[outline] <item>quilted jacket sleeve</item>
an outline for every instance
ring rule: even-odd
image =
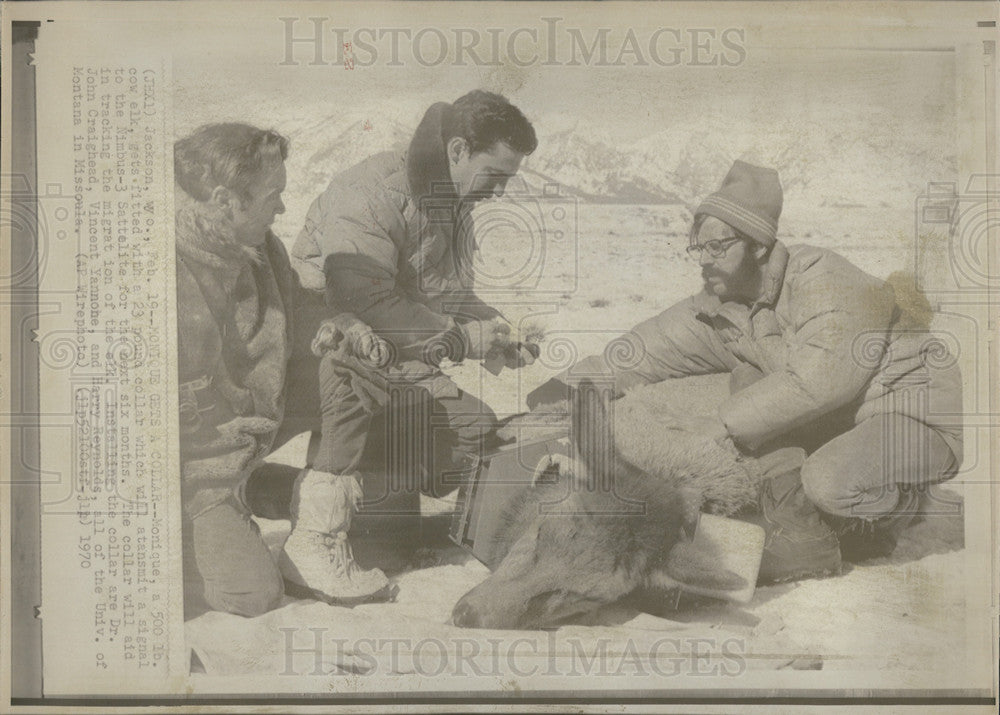
[[[367,185],[353,186],[345,182],[335,182],[313,203],[296,246],[296,255],[304,264],[303,279],[309,288],[324,290],[328,304],[340,311],[350,311],[403,351],[417,347],[429,338],[450,327],[454,323],[450,318],[413,299],[397,284],[399,247],[406,238],[407,226],[400,197]]]
[[[597,381],[612,380],[615,397],[619,396],[632,387],[654,383],[670,378],[730,371],[739,363],[711,327],[698,319],[693,299],[686,299],[638,325],[608,343],[602,354],[585,358],[544,385],[528,397],[528,406],[556,401],[565,397],[557,392],[586,378]]]
[[[786,365],[732,396],[720,406],[720,416],[735,441],[751,449],[786,431],[850,402],[864,391],[878,368],[877,361],[870,358],[871,350],[885,344],[895,305],[892,289],[860,270],[841,257],[829,252],[814,251],[803,255],[788,267],[784,286],[793,324]]]

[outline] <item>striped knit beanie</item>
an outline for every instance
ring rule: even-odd
[[[777,171],[773,169],[760,167],[737,160],[725,178],[719,190],[708,197],[702,202],[695,213],[695,218],[701,215],[712,215],[741,232],[768,247],[775,245],[778,221],[782,210],[783,194]]]

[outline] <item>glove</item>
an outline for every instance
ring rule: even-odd
[[[390,345],[375,333],[369,326],[350,314],[342,314],[333,318],[324,320],[319,327],[311,345],[312,354],[320,357],[332,350],[340,350],[361,360],[379,366],[385,365],[389,361]]]
[[[533,364],[540,353],[540,349],[536,344],[520,343],[511,343],[504,347],[494,347],[487,354],[483,360],[483,367],[493,375],[499,375],[504,368],[511,369],[516,369]]]
[[[510,344],[504,351],[504,366],[509,369],[516,369],[532,365],[540,354],[540,349],[537,344],[520,342]]]
[[[379,336],[367,325],[359,321],[355,326],[348,331],[348,341],[352,348],[353,354],[361,360],[383,368],[389,362],[390,346],[388,342]]]
[[[485,320],[481,321],[471,321],[458,326],[465,343],[465,358],[481,360],[487,357],[491,350],[496,347],[501,347],[509,343],[510,326],[502,321],[492,320]]]

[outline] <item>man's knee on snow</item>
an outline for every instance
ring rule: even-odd
[[[484,436],[495,430],[498,424],[498,419],[494,411],[484,402],[469,399],[463,401],[463,411],[457,414],[453,413],[449,414],[449,427],[462,438],[472,440],[480,439]]]
[[[443,497],[474,478],[488,449],[487,441],[497,428],[498,420],[492,409],[478,400],[466,400],[466,410],[461,413],[451,412],[448,426],[440,425],[434,441],[435,453],[430,478],[421,485],[421,491],[435,497]]]
[[[236,587],[232,584],[225,586],[209,583],[205,583],[205,600],[212,609],[247,617],[258,616],[277,608],[284,594],[284,583],[276,565],[270,565],[263,569],[256,580],[248,579],[247,583]]]
[[[499,425],[499,421],[496,414],[490,407],[483,403],[482,405],[480,418],[477,424],[483,439],[495,432]]]
[[[191,613],[205,606],[210,609],[246,616],[258,616],[276,607],[283,596],[284,586],[280,573],[258,528],[236,496],[234,493],[221,502],[192,515],[185,525],[185,560],[184,571],[186,596],[191,595]]]
[[[822,511],[837,516],[875,518],[892,512],[899,500],[898,487],[894,484],[883,485],[867,490],[861,490],[855,485],[850,474],[845,473],[844,465],[832,463],[826,460],[818,459],[814,456],[806,460],[800,472],[804,491],[809,500]]]
[[[453,406],[448,411],[448,424],[439,424],[434,427],[435,433],[434,441],[435,449],[441,451],[438,461],[442,458],[448,459],[448,445],[455,456],[452,461],[458,462],[460,457],[465,455],[480,456],[484,450],[484,444],[488,442],[497,429],[499,422],[495,413],[488,405],[477,400],[464,400],[460,410],[455,410]]]
[[[823,512],[840,516],[851,516],[851,509],[856,502],[856,496],[850,492],[848,475],[844,475],[842,465],[836,465],[814,457],[804,463],[801,470],[801,477],[803,488],[808,499]]]

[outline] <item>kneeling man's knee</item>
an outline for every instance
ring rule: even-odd
[[[249,617],[253,617],[269,612],[278,606],[284,594],[284,584],[278,569],[269,565],[256,574],[256,579],[248,579],[241,590],[225,587],[219,584],[206,584],[205,600],[212,609]]]
[[[489,406],[482,402],[481,417],[478,423],[484,434],[494,431],[498,426],[499,422],[495,412]]]
[[[256,525],[233,496],[193,517],[186,527],[185,560],[185,584],[193,599],[202,600],[208,608],[244,616],[256,616],[271,610],[279,604],[284,592],[284,584],[279,570]],[[198,610],[198,603],[192,603],[192,611]]]
[[[471,444],[477,443],[497,428],[498,424],[498,419],[494,411],[485,403],[470,396],[466,396],[455,405],[448,405],[449,419],[449,428],[457,434],[460,443]]]
[[[848,480],[841,469],[825,460],[810,458],[802,465],[801,476],[803,488],[808,499],[820,510],[831,514],[848,516],[852,501],[848,486]]]

